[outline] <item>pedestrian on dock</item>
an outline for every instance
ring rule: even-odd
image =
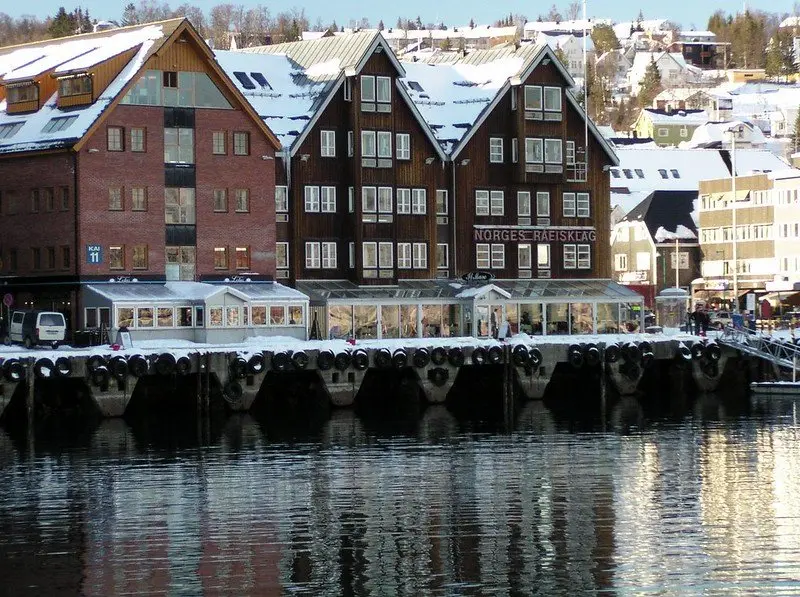
[[[701,318],[701,335],[705,337],[707,333],[710,323],[710,317],[706,309],[703,309],[700,314]]]

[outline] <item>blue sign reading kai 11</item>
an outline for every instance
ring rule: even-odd
[[[86,244],[87,256],[87,264],[100,264],[103,262],[103,258],[102,245]]]

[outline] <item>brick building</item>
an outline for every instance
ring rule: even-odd
[[[80,286],[91,281],[134,278],[144,281],[199,280],[214,276],[274,276],[274,152],[280,143],[215,62],[213,54],[186,19],[173,20],[0,49],[0,291],[11,294],[17,306],[62,310],[76,328],[88,324],[80,319]]]

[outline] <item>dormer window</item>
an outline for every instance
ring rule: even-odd
[[[92,81],[90,76],[86,75],[81,75],[75,77],[63,78],[59,80],[59,97],[67,97],[92,93]]]
[[[39,91],[38,85],[32,81],[27,82],[7,85],[6,90],[7,104],[10,112],[36,110],[38,109]]]

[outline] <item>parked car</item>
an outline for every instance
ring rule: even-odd
[[[722,329],[728,325],[732,323],[731,314],[729,311],[709,311],[709,326],[713,328]]]
[[[21,343],[27,348],[31,348],[36,345],[42,344],[49,345],[55,348],[65,339],[66,329],[66,324],[63,314],[57,312],[37,311],[13,311],[11,317],[8,334],[5,339],[5,344],[11,344],[12,342]]]

